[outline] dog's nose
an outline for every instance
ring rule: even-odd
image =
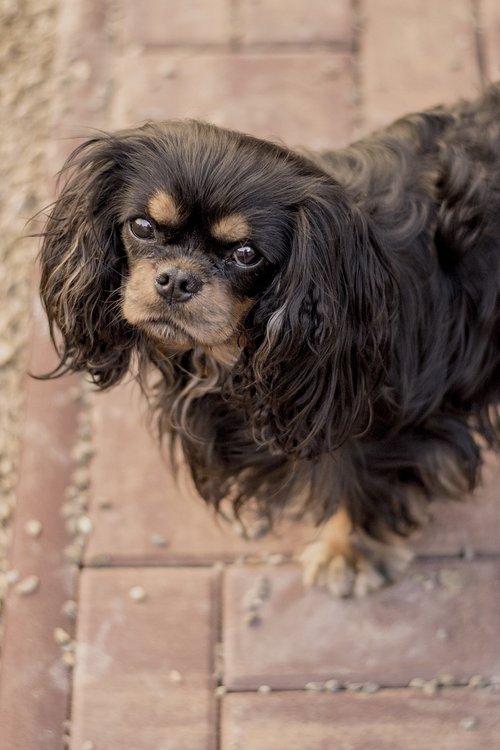
[[[191,270],[181,268],[174,266],[162,270],[157,276],[155,280],[155,285],[158,293],[168,301],[178,303],[187,301],[200,291],[203,283],[199,276]]]

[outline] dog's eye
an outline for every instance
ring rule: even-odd
[[[136,217],[130,221],[130,227],[132,232],[137,238],[146,240],[154,238],[155,232],[153,224],[148,219],[141,217]]]
[[[238,265],[246,267],[254,266],[258,264],[262,258],[258,252],[253,248],[249,246],[245,246],[238,248],[234,251],[232,256]]]

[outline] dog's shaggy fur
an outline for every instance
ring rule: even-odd
[[[341,508],[353,528],[374,539],[407,534],[419,523],[419,506],[436,497],[461,497],[477,485],[484,445],[498,447],[500,375],[499,334],[500,202],[500,85],[492,86],[480,100],[412,115],[344,150],[319,155],[293,151],[265,141],[198,122],[150,123],[139,129],[97,137],[78,147],[65,166],[68,177],[48,222],[41,254],[41,293],[60,354],[60,372],[87,370],[102,389],[119,382],[134,362],[143,385],[152,366],[162,375],[155,387],[161,430],[179,441],[201,496],[217,507],[228,497],[238,513],[246,504],[268,517],[287,507],[323,523]]]

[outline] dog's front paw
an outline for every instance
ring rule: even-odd
[[[363,555],[351,550],[348,555],[339,553],[325,540],[320,539],[307,545],[299,557],[303,567],[303,581],[306,586],[323,586],[336,598],[357,597],[362,597],[381,588],[391,582],[386,572],[377,569],[376,565]]]
[[[394,581],[407,566],[412,556],[408,549],[399,540],[388,534],[386,542],[378,541],[359,531],[353,531],[351,522],[345,509],[340,508],[325,524],[321,530],[318,538],[307,545],[299,557],[303,567],[303,581],[306,586],[323,586],[335,597],[361,597],[378,590]]]

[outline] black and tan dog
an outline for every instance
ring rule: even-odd
[[[249,136],[197,122],[165,122],[95,138],[77,148],[66,166],[67,180],[48,221],[41,254],[43,299],[60,355],[60,372],[86,370],[102,389],[116,384],[133,364],[145,384],[152,369],[161,375],[155,386],[161,432],[179,441],[201,496],[217,507],[228,498],[238,515],[247,507],[271,519],[288,507],[322,524],[320,536],[303,554],[306,582],[325,583],[335,595],[362,594],[381,585],[392,574],[393,542],[417,526],[426,502],[435,497],[461,498],[478,483],[482,447],[499,443],[500,89],[497,84],[478,101],[411,115],[345,150],[320,155],[299,153]]]

